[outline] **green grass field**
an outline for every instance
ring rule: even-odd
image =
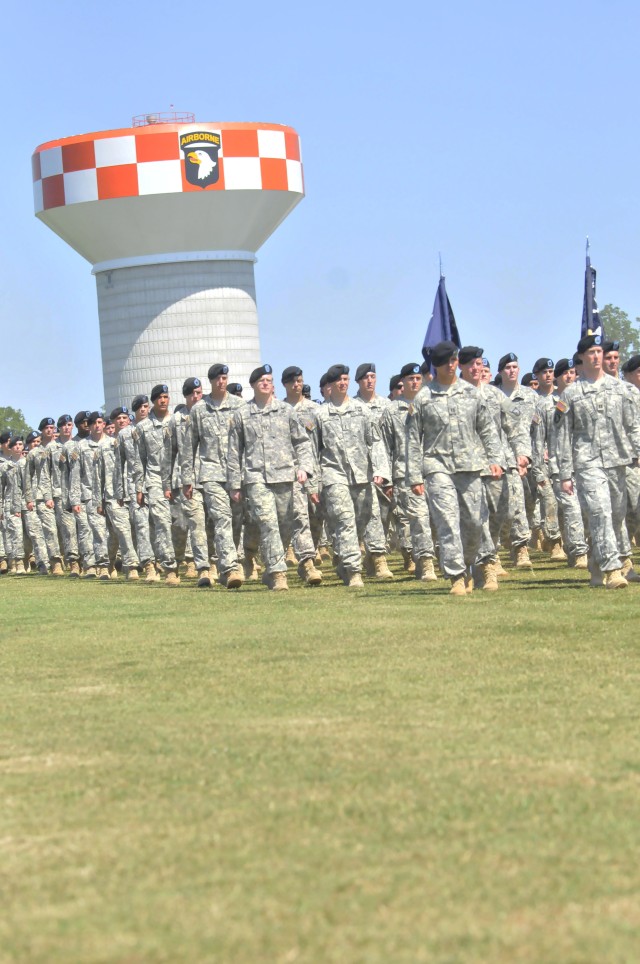
[[[496,592],[454,600],[443,581],[425,588],[406,576],[395,558],[396,581],[349,593],[331,577],[319,589],[294,588],[286,595],[249,585],[239,592],[113,582],[105,584],[37,577],[0,579],[1,724],[0,729],[0,962],[636,962],[640,955],[640,824],[639,633],[640,585],[614,592],[587,588],[587,575],[538,561],[534,575],[519,573]]]

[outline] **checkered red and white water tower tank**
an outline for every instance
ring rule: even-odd
[[[37,147],[32,157],[35,215],[92,264],[97,286],[106,410],[166,381],[176,403],[183,382],[190,375],[206,380],[207,369],[215,360],[229,365],[229,378],[248,387],[249,372],[261,363],[254,275],[255,253],[301,199],[304,191],[299,137],[293,128],[275,124],[197,122],[193,115],[170,112],[134,116],[131,128],[83,134],[47,142]]]

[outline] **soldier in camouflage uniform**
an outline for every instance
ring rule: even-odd
[[[629,535],[634,538],[638,545],[638,536],[640,529],[640,465],[629,465],[626,471],[627,503],[627,527]],[[624,384],[634,404],[636,422],[640,422],[640,355],[633,355],[623,364]],[[634,582],[637,577],[635,573],[627,572],[627,581],[631,577]]]
[[[25,538],[25,557],[33,555],[39,573],[46,576],[49,572],[49,564],[46,543],[40,519],[36,510],[35,494],[32,492],[30,467],[28,461],[28,454],[40,445],[40,431],[34,430],[26,436],[25,443],[26,453],[21,460],[19,465],[20,479],[25,509],[22,516]]]
[[[409,363],[403,366],[398,377],[403,393],[392,401],[383,413],[379,423],[379,430],[387,451],[392,474],[393,496],[402,514],[409,522],[412,552],[415,565],[415,577],[421,582],[437,581],[433,562],[435,554],[428,506],[425,495],[417,496],[406,483],[407,466],[406,453],[406,424],[410,409],[422,386],[422,377],[419,363]]]
[[[122,487],[121,496],[129,514],[134,543],[140,564],[145,574],[145,581],[149,583],[159,581],[159,576],[155,565],[148,505],[145,500],[139,505],[136,491],[135,476],[137,457],[137,447],[134,435],[135,427],[149,416],[150,404],[148,395],[138,394],[132,399],[131,408],[134,418],[133,422],[123,428],[117,432],[119,463],[118,471]]]
[[[563,491],[558,475],[558,469],[554,454],[549,448],[553,432],[553,420],[557,404],[561,391],[549,391],[550,368],[542,369],[542,363],[549,360],[541,359],[536,364],[540,374],[540,382],[538,406],[538,419],[534,422],[533,439],[534,458],[533,463],[533,470],[539,484],[542,479],[550,481],[558,508],[564,536],[564,541],[570,565],[578,569],[586,569],[588,565],[587,554],[588,550],[580,506],[575,490],[572,494]],[[575,380],[575,370],[571,367],[568,359],[561,359],[553,368],[553,378],[564,376],[564,381],[570,384]],[[551,558],[563,559],[564,553],[559,553],[557,545],[551,553]],[[544,475],[541,471],[540,466],[544,466]],[[573,377],[566,374],[573,371]]]
[[[605,340],[602,345],[603,351],[603,371],[618,380],[620,372],[620,354],[619,356],[620,343],[616,340]]]
[[[370,415],[368,407],[356,402],[348,396],[349,380],[349,368],[344,365],[333,365],[326,374],[326,401],[317,411],[318,448],[321,468],[322,503],[337,554],[338,573],[349,588],[363,587],[361,572],[362,565],[359,542],[364,535],[372,515],[373,499],[372,482],[378,485],[391,482],[391,471],[377,425]]]
[[[108,533],[105,517],[98,512],[98,504],[94,500],[93,463],[99,455],[99,448],[108,444],[108,439],[104,435],[104,420],[100,411],[93,411],[87,419],[89,434],[78,441],[69,454],[69,497],[73,512],[79,515],[84,507],[93,538],[93,551],[99,579],[107,581],[109,577]],[[89,567],[86,574],[90,576],[96,575]]]
[[[6,525],[7,553],[9,564],[9,571],[16,575],[23,575],[27,573],[24,562],[25,550],[22,516],[27,510],[23,497],[21,464],[26,461],[23,457],[24,441],[22,437],[14,435],[8,443],[10,458],[0,463],[0,471],[2,475],[2,509]]]
[[[164,430],[169,418],[169,393],[167,384],[159,384],[153,387],[150,396],[152,408],[147,418],[137,423],[132,434],[135,445],[135,455],[134,478],[138,505],[148,504],[153,531],[155,556],[165,572],[165,585],[173,587],[179,585],[178,568],[172,534],[172,520],[170,506],[162,484],[164,470],[163,463],[165,457],[164,440]]]
[[[479,566],[486,591],[498,589],[495,568],[495,551],[489,532],[487,507],[480,475],[487,461],[492,475],[501,478],[503,454],[495,424],[479,392],[472,386],[457,378],[458,350],[454,343],[445,341],[432,348],[431,362],[436,371],[436,379],[425,387],[415,400],[407,421],[408,440],[407,453],[407,481],[416,495],[423,495],[426,489],[430,510],[438,535],[441,569],[450,580],[452,595],[464,595],[472,588],[469,574],[472,566]]]
[[[111,411],[110,417],[115,433],[113,437],[105,434],[104,439],[105,444],[98,448],[93,464],[93,502],[98,513],[104,516],[111,528],[117,540],[123,565],[129,582],[138,580],[140,563],[134,547],[128,507],[125,507],[125,496],[119,446],[117,438],[118,433],[130,424],[128,408],[122,406]]]
[[[192,440],[186,438],[191,409],[202,399],[203,393],[201,382],[197,377],[189,377],[183,384],[182,393],[185,400],[185,409],[172,415],[165,433],[165,464],[166,476],[163,482],[165,494],[169,493],[172,501],[180,506],[189,532],[192,557],[197,574],[199,587],[211,587],[211,580],[209,555],[204,502],[201,488],[191,486],[190,499],[184,493],[181,478],[180,467],[187,455],[191,456],[189,449]]]
[[[532,422],[532,451],[533,455],[532,476],[535,483],[545,543],[545,547],[549,552],[551,560],[558,561],[566,560],[567,556],[563,550],[558,517],[558,508],[552,483],[546,439],[545,423],[555,408],[554,387],[555,372],[553,359],[544,357],[536,360],[533,367],[533,373],[538,381],[536,408]],[[540,444],[533,444],[536,438]]]
[[[288,590],[284,546],[290,543],[294,521],[293,487],[296,482],[303,486],[314,473],[314,455],[308,435],[290,405],[277,399],[273,394],[272,369],[268,364],[252,371],[249,382],[254,391],[254,399],[236,411],[229,435],[227,468],[229,493],[235,502],[242,500],[241,488],[243,481],[251,515],[259,527],[262,558],[265,564],[264,582],[273,590]],[[311,558],[301,560],[301,574],[309,585],[318,583],[306,577],[313,568],[314,546],[309,538]],[[318,500],[317,493],[311,492],[311,499]]]
[[[56,521],[64,559],[69,569],[69,576],[75,578],[80,576],[79,556],[76,521],[68,502],[68,469],[66,443],[71,439],[73,428],[73,418],[66,413],[57,419],[58,438],[51,441],[47,446],[50,463],[50,473]]]
[[[364,535],[364,543],[366,552],[365,567],[367,574],[374,575],[378,578],[388,580],[393,579],[393,575],[388,566],[386,558],[386,542],[390,519],[391,500],[372,484],[372,516]],[[356,370],[355,380],[358,384],[358,390],[353,397],[354,402],[366,408],[375,424],[379,425],[382,415],[389,403],[388,399],[376,393],[377,374],[375,363],[361,363]]]
[[[640,453],[640,425],[635,416],[634,403],[624,385],[618,380],[604,373],[602,366],[603,354],[600,335],[585,335],[578,344],[575,362],[581,366],[580,379],[564,391],[557,404],[554,419],[552,445],[563,490],[572,494],[574,475],[579,500],[590,523],[591,549],[590,566],[593,585],[603,585],[612,589],[628,586],[624,573],[631,569],[631,549],[625,523],[626,507],[626,467],[637,460]]]
[[[8,561],[10,536],[7,531],[7,521],[2,511],[2,506],[0,503],[0,574],[6,573],[8,569]],[[9,446],[14,433],[10,430],[5,430],[0,436],[0,475],[6,468],[11,460]]]
[[[47,550],[51,574],[57,576],[63,576],[62,559],[58,536],[51,473],[51,466],[48,447],[53,440],[56,430],[55,419],[45,418],[40,421],[41,444],[33,449],[27,457],[32,493],[36,506],[36,511],[40,520]]]
[[[214,528],[214,538],[221,584],[230,589],[238,588],[244,583],[244,573],[238,562],[236,544],[234,540],[234,523],[230,498],[227,489],[227,454],[229,434],[236,412],[246,404],[242,399],[227,393],[228,365],[216,363],[209,368],[208,375],[212,391],[193,406],[185,431],[184,451],[181,466],[183,491],[187,499],[191,499],[195,488],[202,491],[206,513]]]
[[[303,487],[294,482],[294,524],[292,540],[293,549],[297,560],[312,558],[309,553],[312,546],[316,550],[321,541],[323,520],[320,505],[310,501],[308,497],[309,486]],[[286,392],[286,402],[292,407],[309,437],[314,455],[314,491],[319,491],[316,480],[319,474],[316,418],[317,404],[309,399],[305,399],[302,394],[304,382],[302,370],[296,366],[289,366],[283,371],[281,380]],[[321,581],[321,573],[313,577],[316,582]]]

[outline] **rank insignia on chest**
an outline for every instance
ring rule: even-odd
[[[561,399],[560,398],[557,402],[555,407],[557,412],[562,415],[566,413],[569,408],[568,404]]]
[[[408,415],[412,416],[414,414],[415,410],[413,403],[411,403],[408,408]]]

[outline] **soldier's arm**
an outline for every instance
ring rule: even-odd
[[[244,451],[244,433],[242,419],[240,413],[236,412],[233,419],[229,433],[227,455],[227,482],[230,493],[237,493],[241,490],[242,476],[242,459]]]

